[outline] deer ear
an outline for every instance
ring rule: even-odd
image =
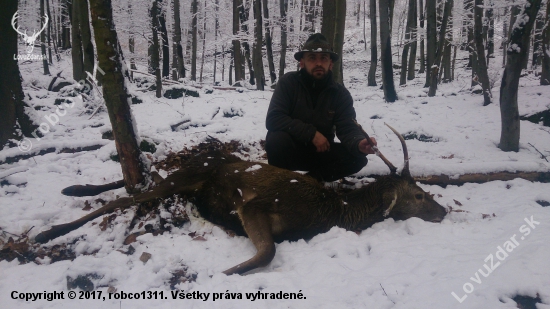
[[[395,205],[396,205],[398,197],[397,195],[397,191],[396,190],[392,190],[388,192],[386,192],[383,196],[383,204],[384,214],[383,212],[384,217],[387,217],[390,213]]]

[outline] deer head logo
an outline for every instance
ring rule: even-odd
[[[34,44],[36,40],[41,33],[46,27],[49,20],[47,13],[44,17],[44,21],[43,26],[37,33],[34,29],[32,35],[27,35],[27,30],[23,30],[25,31],[23,33],[20,29],[18,25],[16,28],[16,23],[19,18],[18,12],[16,12],[13,16],[11,22],[13,28],[16,32],[22,36],[24,41],[27,45],[27,46],[26,50],[28,54],[32,53],[34,48]]]

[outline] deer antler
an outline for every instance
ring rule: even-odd
[[[24,38],[25,42],[27,38],[26,29],[24,33],[20,31],[19,30],[19,26],[16,27],[16,21],[18,20],[19,16],[18,12],[16,12],[13,16],[11,22],[11,24],[14,30],[19,34],[23,36],[24,36],[25,40]]]
[[[358,120],[354,119],[353,120],[358,127],[366,138],[367,141],[377,156],[381,158],[384,163],[389,167],[391,174],[396,174],[397,168],[380,152],[377,146],[373,143],[368,134],[357,121]]]
[[[409,166],[409,160],[407,147],[404,139],[403,136],[392,127],[386,123],[383,123],[388,127],[396,134],[400,141],[403,149],[404,159],[404,166],[401,175],[407,177],[412,178],[410,173]]]

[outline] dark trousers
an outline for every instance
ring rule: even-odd
[[[306,145],[298,142],[285,132],[279,131],[274,132],[268,132],[265,146],[269,164],[275,166],[291,170],[295,170],[308,171],[311,176],[322,181],[334,181],[358,172],[369,162],[365,156],[353,156],[341,143],[331,143],[330,150],[326,152],[317,152],[315,146],[310,143]]]

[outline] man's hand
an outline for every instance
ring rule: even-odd
[[[365,154],[373,154],[375,153],[371,146],[367,140],[368,139],[362,139],[358,145],[359,151]],[[377,145],[376,139],[372,137],[371,138],[370,137],[371,141],[374,145]]]
[[[319,152],[325,152],[330,150],[330,144],[329,142],[324,135],[317,131],[316,131],[315,135],[312,141],[313,144],[316,148],[318,153]]]

